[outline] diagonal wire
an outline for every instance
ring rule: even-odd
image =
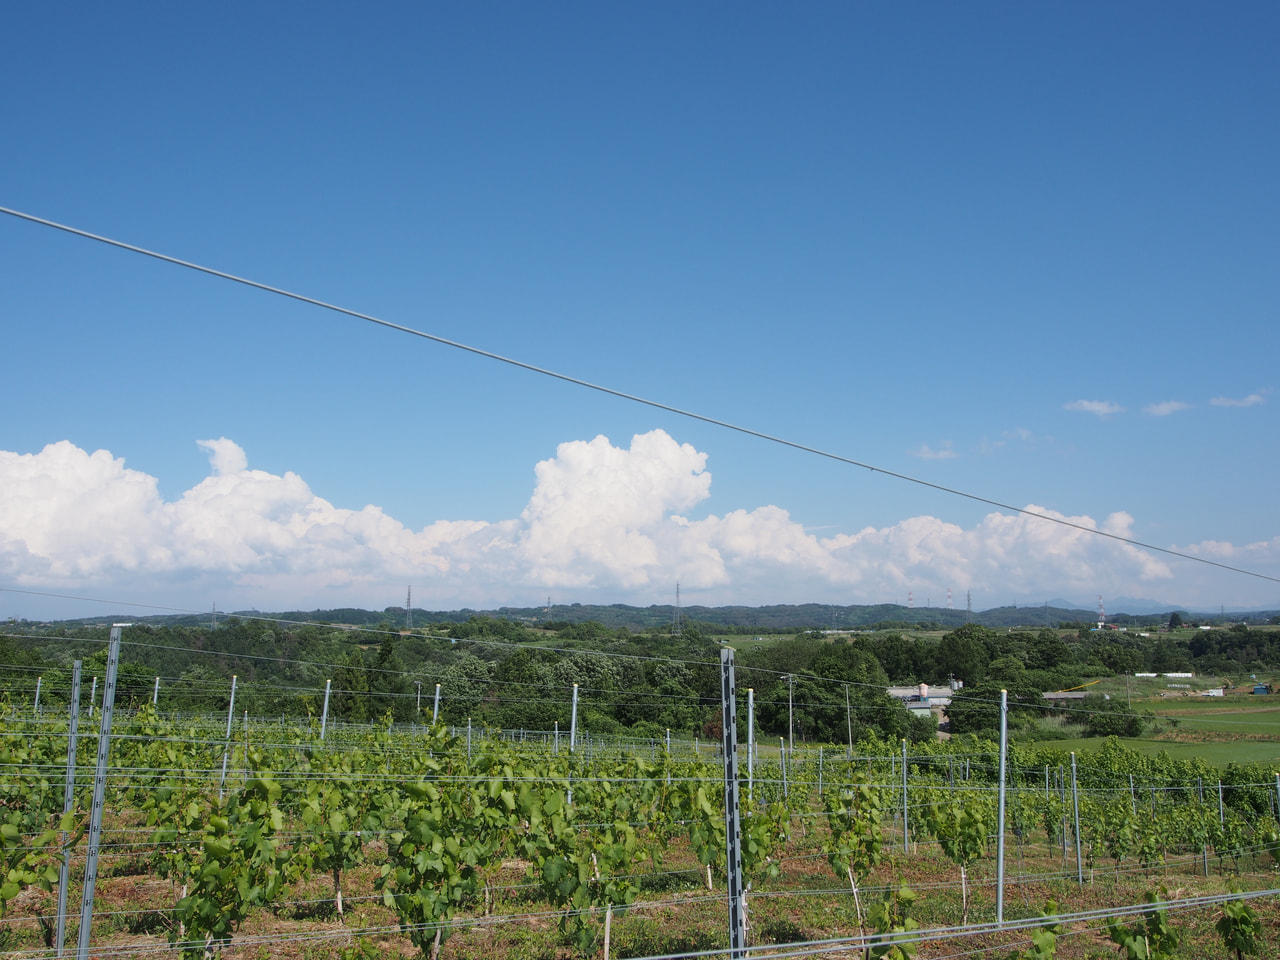
[[[718,427],[944,493],[1136,547],[1280,584],[1280,578],[1112,533],[1061,517],[1057,517],[894,471],[798,442],[585,380],[311,297],[155,251],[0,205],[0,213],[124,250],[334,312],[604,394]]]

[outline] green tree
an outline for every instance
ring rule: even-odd
[[[370,715],[375,719],[389,714],[397,720],[407,720],[413,718],[415,705],[412,688],[397,652],[396,635],[388,632],[382,638],[376,660],[369,674]]]
[[[449,665],[441,675],[441,715],[457,722],[464,722],[469,717],[477,715],[488,691],[492,676],[492,669],[489,663],[469,653]]]
[[[962,680],[968,685],[976,684],[985,678],[990,656],[990,631],[978,624],[967,624],[941,638],[934,652],[933,678],[935,682],[943,682],[953,677]]]
[[[1040,631],[1028,651],[1028,669],[1050,670],[1071,664],[1075,659],[1071,648],[1065,642],[1057,631],[1047,628]]]
[[[1128,708],[1124,703],[1106,699],[1101,696],[1093,695],[1086,698],[1083,702],[1085,712],[1085,726],[1087,735],[1093,737],[1139,737],[1149,721],[1145,716]]]
[[[346,721],[356,723],[364,723],[370,720],[369,682],[364,660],[360,650],[353,650],[348,657],[347,664],[338,670],[334,679],[332,700],[335,716]]]

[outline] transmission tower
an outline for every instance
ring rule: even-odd
[[[406,630],[412,630],[412,613],[411,590],[411,585],[407,588],[406,607]]]

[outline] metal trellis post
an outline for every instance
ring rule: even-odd
[[[846,709],[848,740],[848,759],[852,763],[853,751],[853,736],[849,687],[848,684],[845,684],[846,704]]]
[[[230,694],[230,699],[227,718],[226,731],[224,739],[229,739],[231,735],[232,724],[234,717],[234,709],[237,680],[237,676],[233,675],[232,680]]]
[[[569,747],[570,753],[574,753],[576,746],[576,728],[577,718],[578,696],[579,689],[577,683],[573,684],[571,715],[571,723]]]
[[[1004,887],[1005,871],[1005,828],[1006,806],[1007,750],[1008,745],[1007,732],[1007,717],[1008,713],[1007,690],[1001,690],[999,777],[998,800],[996,920],[997,925],[1003,925]]]
[[[321,741],[325,740],[331,688],[331,679],[326,680],[325,693],[322,711],[320,737]]]
[[[1083,867],[1080,828],[1076,758],[1076,754],[1071,752],[1071,777],[1074,827],[1078,880],[1079,885],[1083,886]]]
[[[909,855],[908,797],[908,775],[907,742],[904,738],[902,742],[902,813],[903,847],[904,855]]]
[[[78,960],[88,960],[101,835],[109,750],[122,629],[129,624],[115,624],[111,627],[97,754],[83,887],[78,947]]]
[[[82,661],[74,660],[73,667],[68,742],[67,770],[64,791],[63,814],[69,813],[74,804],[78,727]],[[55,940],[56,956],[60,958],[64,955],[71,851],[67,844],[67,837],[65,831],[59,836],[62,849],[62,861],[60,869],[58,911]]]
[[[731,960],[743,960],[746,956],[746,926],[745,893],[741,856],[741,837],[737,753],[736,696],[733,648],[721,647],[722,675],[722,699],[725,815],[726,819],[726,861],[729,931]]]

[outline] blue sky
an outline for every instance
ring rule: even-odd
[[[1280,298],[1278,9],[1273,5],[1122,5],[526,5],[30,5],[8,11],[1,79],[0,205],[209,265],[562,372],[911,475],[1278,577],[1276,311]],[[1188,607],[1280,607],[1280,584],[1150,555],[921,488],[569,385],[0,216],[0,306],[7,357],[0,459],[0,616],[94,615],[106,607],[37,598],[40,591],[191,608],[394,605],[410,583],[421,606],[604,602],[685,602],[915,602],[972,589],[975,606],[1132,596]]]

